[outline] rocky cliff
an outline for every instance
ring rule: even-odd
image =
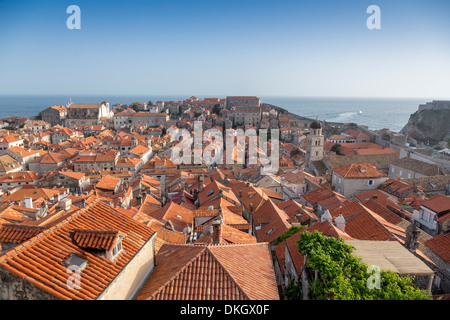
[[[400,132],[403,134],[408,134],[409,137],[421,142],[427,143],[428,140],[431,146],[432,145],[444,140],[450,138],[450,110],[433,110],[426,109],[422,110],[419,110],[412,114],[411,115],[408,122]]]

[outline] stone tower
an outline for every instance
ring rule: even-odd
[[[145,141],[146,147],[150,149],[151,147],[151,139],[148,135],[145,139]]]
[[[307,138],[306,155],[306,167],[311,170],[312,169],[311,162],[314,161],[319,161],[323,159],[324,136],[322,134],[322,125],[317,119],[310,124],[310,132]]]
[[[136,137],[134,135],[131,139],[131,147],[134,148],[138,146],[138,141]]]

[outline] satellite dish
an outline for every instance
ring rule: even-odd
[[[213,226],[211,225],[207,225],[209,226],[205,226],[202,232],[202,235],[211,236],[213,232]]]

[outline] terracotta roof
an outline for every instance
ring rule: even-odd
[[[444,214],[448,212],[450,212],[450,197],[442,194],[438,194],[423,202],[422,203],[421,205],[439,214],[439,215]]]
[[[345,220],[345,232],[356,239],[363,240],[384,240],[393,241],[398,239],[392,234],[393,229],[389,230],[386,226],[385,220],[374,213],[374,212],[355,201],[349,201],[342,206],[342,207],[330,212],[332,217],[336,217],[341,213]],[[396,228],[393,224],[392,228]]]
[[[290,217],[282,210],[280,209],[269,199],[264,202],[257,210],[251,213],[255,227],[260,226],[262,227],[258,230],[256,230],[256,235],[259,242],[272,242],[279,236],[288,230],[292,225],[288,221]]]
[[[87,300],[96,299],[154,234],[153,230],[125,215],[121,214],[101,201],[96,200],[89,205],[71,214],[67,218],[19,245],[0,257],[0,267],[23,279],[39,289],[52,295],[59,299],[83,299]],[[76,229],[89,230],[117,230],[125,235],[122,244],[123,249],[116,258],[112,261],[87,251],[73,243],[69,232]],[[81,272],[79,289],[67,287],[67,281],[70,276],[64,263],[66,259],[74,255],[87,261],[87,265]]]
[[[441,258],[448,263],[450,262],[450,233],[448,232],[445,234],[440,234],[436,236],[429,240],[425,241],[425,246],[427,247]]]
[[[38,180],[42,176],[37,173],[32,171],[26,171],[24,172],[13,172],[5,174],[0,177],[0,183],[15,182],[32,182]]]
[[[368,135],[360,131],[353,129],[348,129],[344,131],[343,130],[342,134],[347,134],[349,136],[356,138],[371,138]]]
[[[164,244],[160,249],[156,257],[157,265],[137,296],[138,300],[231,300],[275,300],[279,299],[270,253],[267,243],[260,243],[256,244],[222,245],[209,246],[187,245],[174,245]]]
[[[193,222],[193,211],[186,208],[173,202],[168,202],[165,206],[158,209],[152,212],[148,213],[148,215],[157,220],[166,222],[170,220],[174,226],[182,230],[188,225],[192,226]]]
[[[60,174],[70,177],[74,179],[79,180],[85,176],[85,173],[79,172],[63,171],[59,171]]]
[[[35,236],[45,230],[47,228],[37,226],[33,226],[21,224],[6,224],[6,223],[1,226],[0,231],[0,242],[5,243],[10,243],[19,244],[26,241],[31,238]]]
[[[61,190],[56,189],[38,188],[27,188],[23,187],[6,197],[3,201],[11,201],[9,202],[18,201],[23,201],[26,197],[30,197],[34,200],[41,198],[48,200],[54,197],[57,193],[61,193]]]
[[[68,108],[70,109],[81,108],[91,108],[98,109],[103,105],[101,104],[89,104],[75,103],[71,103]]]
[[[219,224],[220,232],[219,243],[222,244],[257,243],[257,238],[247,232],[241,231],[232,226],[225,224]],[[199,243],[204,244],[212,244],[214,239],[210,236],[205,235],[201,235],[194,243],[199,244]],[[204,228],[196,228],[196,232],[201,232]]]
[[[74,242],[80,247],[85,249],[88,248],[111,251],[119,237],[119,230],[103,230],[81,229],[75,229],[70,231],[72,235]]]
[[[368,163],[363,162],[359,162],[346,166],[334,168],[333,171],[345,178],[369,178],[384,177],[388,175],[378,170],[375,165]]]
[[[323,186],[323,187],[316,189],[304,194],[302,194],[302,198],[312,205],[314,205],[320,201],[331,197],[334,196],[334,192],[327,186]]]
[[[100,181],[97,183],[96,187],[102,189],[110,190],[114,190],[116,187],[121,181],[121,179],[117,177],[111,175],[107,175],[107,176],[102,177]]]

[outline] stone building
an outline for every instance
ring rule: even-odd
[[[118,152],[110,152],[105,154],[85,153],[81,153],[73,160],[74,170],[76,172],[86,171],[93,170],[108,170],[112,171],[116,169],[116,164],[118,160],[119,154]]]
[[[92,125],[96,125],[101,123],[101,119],[109,119],[113,117],[113,113],[110,109],[109,104],[104,100],[101,104],[83,104],[73,103],[68,105],[67,112],[67,118],[65,123],[67,127],[72,128]]]
[[[336,191],[346,197],[350,197],[356,194],[377,189],[381,184],[387,180],[386,174],[376,169],[375,165],[368,163],[361,162],[333,169],[332,184]]]
[[[311,171],[314,170],[313,166],[313,162],[322,160],[323,158],[324,137],[322,133],[322,126],[320,122],[316,120],[310,124],[310,132],[307,137],[306,154],[306,160],[305,167]]]
[[[406,157],[397,160],[389,164],[389,171],[388,175],[390,179],[412,179],[430,176],[445,175],[449,174],[450,172],[446,169],[437,165],[414,159],[412,158]]]
[[[260,124],[262,116],[262,108],[258,106],[248,106],[246,107],[235,107],[233,111],[232,110],[232,114],[234,117],[234,125],[236,125],[240,123],[244,125],[249,125],[254,126],[258,128]]]
[[[248,107],[249,106],[260,106],[261,104],[260,98],[259,98],[255,96],[227,96],[226,99],[226,108],[229,109],[233,107],[234,106]]]
[[[67,114],[67,108],[64,106],[51,106],[41,112],[42,120],[48,122],[51,126],[62,125],[63,127]]]
[[[167,122],[169,119],[169,115],[162,113],[153,113],[143,112],[139,112],[134,114],[130,117],[131,119],[131,125],[135,127],[142,124],[146,125],[150,127],[155,126],[159,126],[163,125],[165,127]]]

